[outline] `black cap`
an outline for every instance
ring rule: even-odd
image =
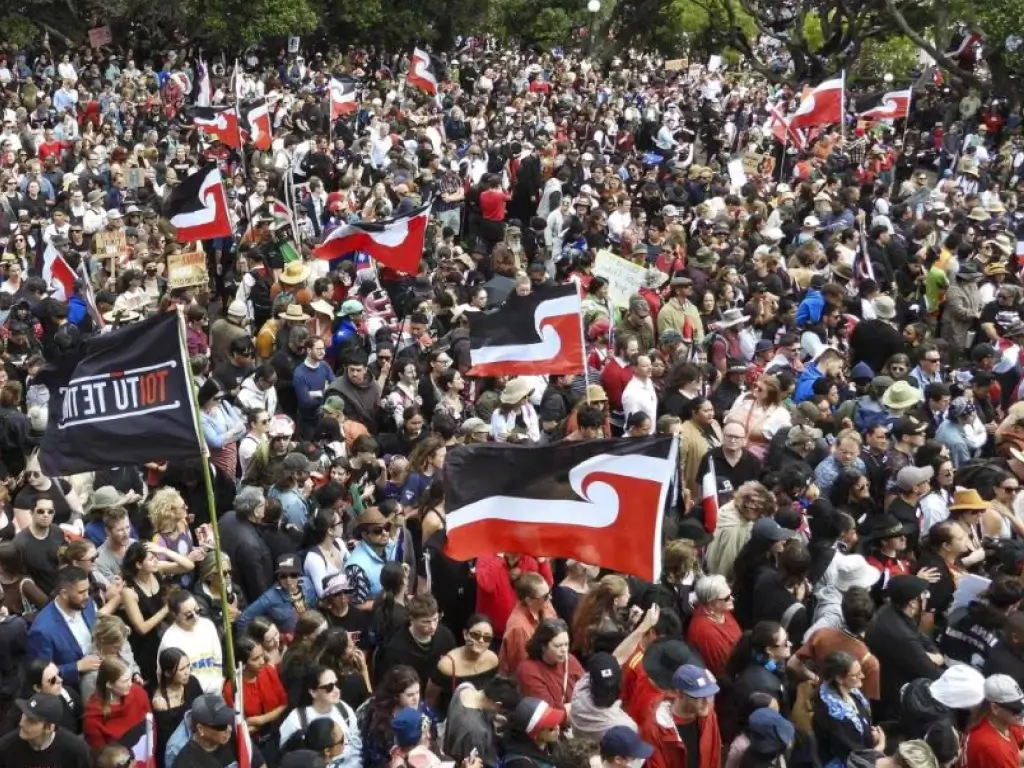
[[[665,691],[671,691],[673,687],[673,676],[680,667],[687,664],[703,665],[701,658],[686,642],[678,638],[667,637],[658,639],[648,647],[644,654],[642,662],[644,670],[651,682],[658,688]]]
[[[886,589],[886,593],[893,605],[902,606],[919,597],[929,589],[929,582],[919,576],[909,575],[895,576],[890,580]]]
[[[622,673],[620,664],[612,654],[604,652],[592,654],[587,664],[587,670],[590,680],[590,690],[594,702],[598,707],[605,708],[612,706],[619,698],[621,690]]]
[[[204,694],[194,700],[191,711],[192,722],[212,727],[221,728],[231,725],[234,721],[234,710],[227,705],[223,697],[219,694]]]
[[[24,715],[51,724],[58,725],[63,721],[64,713],[64,708],[60,698],[54,695],[42,693],[37,693],[28,699],[16,699],[16,705]]]

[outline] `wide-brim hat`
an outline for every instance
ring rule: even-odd
[[[834,584],[837,590],[844,592],[853,587],[870,588],[879,581],[882,572],[870,565],[862,555],[837,553],[833,563],[835,574]]]
[[[988,508],[989,504],[980,495],[977,490],[970,488],[959,488],[955,491],[953,503],[948,506],[949,512],[958,511],[983,511]]]
[[[101,316],[106,323],[114,324],[119,323],[129,323],[138,320],[140,317],[139,313],[133,310],[117,309],[112,309]]]
[[[318,299],[311,302],[309,306],[313,311],[327,316],[333,318],[334,314],[334,307],[327,301],[323,299]]]
[[[311,316],[306,314],[303,310],[302,306],[298,304],[289,304],[286,309],[286,311],[278,314],[278,318],[291,321],[300,321],[304,322],[312,319]]]
[[[501,403],[505,405],[514,405],[529,397],[533,391],[533,387],[524,379],[520,378],[514,378],[507,382],[500,396]]]
[[[956,273],[956,277],[961,280],[972,282],[981,280],[984,276],[977,262],[973,260],[967,260],[961,264],[959,269]]]
[[[382,525],[391,522],[389,518],[384,515],[378,507],[374,506],[366,509],[362,514],[357,517],[355,525],[357,529],[362,527],[376,525]]]
[[[308,278],[310,274],[310,267],[304,263],[299,261],[294,261],[287,263],[278,280],[283,284],[294,285],[305,282]]]
[[[665,637],[657,640],[648,647],[644,653],[642,661],[643,669],[654,686],[663,691],[673,691],[673,678],[677,670],[684,665],[690,663],[701,663],[699,655],[684,641],[677,638]]]
[[[891,513],[868,515],[860,524],[858,533],[865,542],[905,536],[913,532],[913,526],[903,523]]]
[[[897,381],[885,391],[882,397],[882,403],[885,407],[896,410],[902,410],[913,406],[920,402],[922,395],[921,391],[916,387],[905,381]]]
[[[990,220],[990,215],[982,206],[977,206],[972,208],[968,215],[969,220],[983,222]]]
[[[749,321],[750,317],[743,314],[742,310],[736,308],[727,310],[723,314],[722,319],[715,323],[716,329],[722,329],[732,327]]]

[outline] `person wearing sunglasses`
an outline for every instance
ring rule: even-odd
[[[357,768],[361,765],[362,741],[354,710],[342,700],[337,672],[324,665],[316,664],[309,667],[304,677],[303,690],[298,707],[291,712],[281,725],[279,733],[280,744],[283,753],[305,746],[307,726],[321,718],[329,718],[345,730],[346,740],[341,760],[335,765],[339,768]]]
[[[354,604],[368,610],[373,607],[373,601],[382,591],[380,573],[385,564],[398,561],[398,541],[391,538],[392,522],[378,507],[370,507],[357,518],[354,534],[360,539],[346,560],[345,572],[354,589],[351,599]]]
[[[277,582],[256,599],[236,620],[236,631],[240,633],[244,631],[249,622],[259,616],[264,616],[271,620],[282,633],[292,633],[301,615],[315,607],[317,599],[316,592],[308,579],[301,575],[301,566],[299,557],[293,553],[278,557],[276,569]]]
[[[168,745],[166,765],[170,768],[187,768],[200,765],[207,766],[218,764],[225,767],[237,762],[237,751],[233,734],[234,709],[228,706],[221,694],[205,694],[194,700],[190,713],[192,728],[191,737],[186,744],[178,748],[173,737]],[[265,761],[257,746],[253,745],[251,756],[251,768],[263,768]]]
[[[223,651],[221,641],[216,627],[210,619],[200,615],[197,601],[192,593],[181,589],[175,589],[168,598],[168,607],[173,624],[163,633],[157,655],[168,648],[177,648],[187,654],[191,661],[193,674],[201,684],[205,693],[221,692],[223,684]]]

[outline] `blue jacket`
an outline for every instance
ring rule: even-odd
[[[66,682],[77,685],[79,681],[77,662],[83,658],[87,649],[81,649],[70,629],[52,600],[37,615],[28,634],[28,643],[29,653],[32,658],[49,660],[57,665],[61,676]],[[83,612],[86,624],[91,632],[96,622],[96,608],[93,601],[89,599]]]
[[[312,368],[304,361],[295,367],[293,375],[293,384],[297,400],[299,413],[300,416],[315,417],[323,402],[323,397],[317,398],[311,396],[310,392],[317,392],[324,393],[328,385],[333,381],[335,377],[329,366],[321,361],[316,368]]]
[[[274,585],[266,591],[244,611],[239,616],[235,624],[237,633],[241,634],[252,620],[259,616],[265,616],[271,620],[282,633],[293,633],[298,615],[290,598],[279,585]],[[317,596],[313,586],[306,577],[300,577],[299,584],[308,607],[312,608],[316,606]]]
[[[803,300],[799,303],[796,319],[796,326],[802,328],[811,323],[816,323],[820,321],[825,305],[825,301],[823,295],[820,290],[814,289],[809,289]]]
[[[85,322],[88,317],[88,308],[84,299],[77,294],[73,294],[69,300],[68,313],[68,322],[76,326],[80,326]]]
[[[334,360],[347,341],[347,340],[358,335],[358,330],[356,326],[348,317],[344,317],[339,323],[336,328],[333,336],[331,345],[327,355]]]
[[[792,400],[795,405],[811,398],[814,394],[813,390],[814,382],[824,377],[823,372],[819,370],[815,363],[810,363],[801,375],[796,386]]]

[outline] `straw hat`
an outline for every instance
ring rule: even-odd
[[[310,274],[310,267],[304,263],[299,261],[292,261],[285,265],[285,267],[279,279],[281,283],[289,285],[296,285],[305,282],[308,278]]]
[[[296,321],[303,322],[308,321],[313,318],[304,312],[302,306],[298,304],[289,304],[286,309],[286,311],[278,314],[278,318],[289,321]]]
[[[327,316],[333,318],[334,314],[334,307],[327,301],[322,299],[318,299],[311,302],[309,306],[313,311]]]
[[[968,218],[973,221],[985,222],[990,219],[990,215],[982,206],[974,206],[968,215]]]
[[[500,396],[501,403],[507,405],[514,405],[528,398],[533,393],[533,388],[524,378],[512,378],[506,385]]]
[[[139,319],[140,316],[138,312],[131,310],[116,309],[108,311],[102,315],[103,319],[106,323],[115,324],[121,323],[121,324],[133,322]]]
[[[950,512],[957,511],[984,511],[989,505],[980,495],[977,490],[969,488],[958,488],[955,493],[953,503],[948,508]]]

